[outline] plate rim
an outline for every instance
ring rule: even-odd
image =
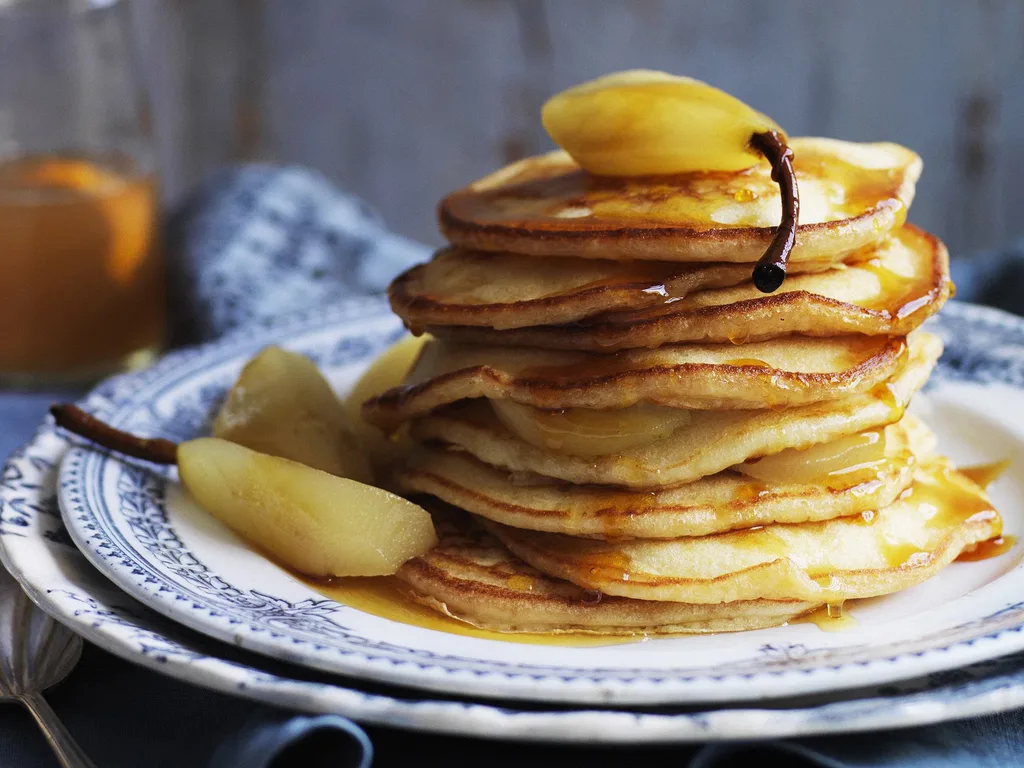
[[[749,686],[742,700],[752,701],[812,693],[826,686],[833,689],[884,683],[960,666],[1024,648],[1022,624],[920,651],[905,651],[864,661],[843,661],[802,670],[776,669],[708,674],[680,674],[672,669],[659,677],[638,677],[634,669],[622,668],[633,676],[632,680],[607,676],[611,669],[551,667],[545,669],[509,662],[505,671],[501,663],[490,659],[471,660],[488,667],[483,671],[453,668],[438,654],[408,649],[413,660],[397,662],[390,656],[375,656],[359,648],[328,659],[315,642],[292,638],[292,647],[282,650],[282,645],[250,625],[248,635],[218,617],[214,609],[188,610],[184,601],[191,600],[187,592],[177,596],[133,578],[130,567],[120,568],[97,551],[93,534],[81,522],[95,515],[82,496],[89,483],[75,462],[103,467],[116,460],[86,449],[71,449],[61,466],[61,505],[70,535],[93,565],[127,593],[166,616],[204,634],[268,655],[320,670],[430,690],[539,701],[657,705],[684,702],[738,701],[734,691],[727,691],[721,684],[733,678],[746,684],[771,680],[771,685]],[[310,312],[283,324],[268,322],[263,336],[254,340],[252,331],[170,356],[145,372],[120,378],[131,387],[120,396],[128,398],[175,371],[180,382],[200,373],[187,371],[189,362],[213,356],[222,364],[226,359],[271,340],[284,340],[298,331],[314,334],[357,316],[365,320],[368,309],[381,309],[380,321],[394,321],[382,300],[373,298],[342,303],[334,312]],[[957,315],[965,321],[991,323],[1002,329],[1012,327],[1024,335],[1024,321],[994,310],[955,303],[956,308],[946,313],[947,320]],[[87,404],[117,422],[118,400],[103,393],[85,399]],[[312,650],[299,659],[290,649],[310,645]],[[415,661],[415,656],[426,656],[426,661]],[[848,671],[856,666],[856,676]]]

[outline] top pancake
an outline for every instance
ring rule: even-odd
[[[559,151],[519,161],[444,198],[439,207],[440,228],[451,242],[468,248],[546,256],[698,262],[755,262],[762,255],[781,218],[780,192],[766,160],[746,171],[694,173],[660,177],[630,178],[597,177],[582,171],[566,153]],[[790,262],[832,259],[876,242],[904,222],[923,165],[911,150],[890,143],[862,144],[819,138],[791,138],[801,199],[800,224]]]

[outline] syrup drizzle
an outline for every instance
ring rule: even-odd
[[[1002,534],[985,541],[981,542],[967,549],[958,556],[957,560],[971,562],[981,561],[991,559],[1005,554],[1015,547],[1018,541],[1017,537],[1009,534]],[[962,468],[958,471],[981,488],[986,489],[1002,475],[1010,467],[1010,459],[1005,459],[984,464]]]
[[[1007,534],[979,543],[970,550],[966,550],[959,555],[957,560],[970,562],[986,560],[1000,556],[1010,551],[1017,543],[1017,537]]]
[[[821,630],[827,632],[837,632],[850,630],[858,626],[855,618],[845,611],[843,603],[834,603],[825,605],[793,621],[788,624],[814,624]]]
[[[984,464],[959,469],[959,472],[983,489],[986,489],[1001,476],[1002,476],[1009,467],[1011,462],[1009,458]]]

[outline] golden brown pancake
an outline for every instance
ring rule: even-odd
[[[386,430],[393,430],[402,422],[459,400],[485,397],[494,400],[508,400],[540,408],[626,408],[642,401],[677,408],[729,410],[789,406],[865,393],[897,373],[906,362],[906,339],[899,337],[851,335],[825,339],[795,336],[737,346],[731,344],[667,345],[652,350],[634,349],[612,354],[558,351],[530,348],[463,345],[436,340],[429,342],[404,383],[365,403],[364,418]]]
[[[625,348],[650,347],[683,342],[725,342],[744,343],[794,334],[824,337],[855,333],[870,335],[906,335],[940,309],[951,293],[947,250],[937,238],[907,224],[872,253],[870,258],[822,272],[789,277],[777,293],[765,295],[750,283],[729,288],[697,291],[678,301],[635,312],[613,313],[568,325],[497,330],[465,326],[428,326],[433,335],[465,343],[609,352]]]
[[[434,325],[473,325],[501,329],[569,323],[610,310],[639,310],[684,297],[693,291],[731,286],[751,280],[750,265],[719,263],[693,264],[562,258],[540,259],[525,255],[446,248],[438,252],[430,262],[413,267],[393,280],[388,292],[392,307],[410,329]],[[828,262],[796,262],[790,267],[789,274],[823,270],[839,262],[832,260]]]
[[[909,340],[910,360],[898,374],[875,391],[838,400],[814,403],[778,410],[689,411],[688,422],[664,438],[607,455],[579,456],[553,452],[532,444],[511,432],[498,418],[491,406],[482,401],[464,401],[435,411],[412,423],[412,437],[419,441],[440,441],[467,451],[485,463],[515,471],[527,471],[577,484],[602,484],[638,488],[650,488],[688,483],[757,457],[768,456],[790,448],[803,448],[899,421],[912,395],[924,384],[943,348],[939,338],[920,331]]]
[[[780,192],[766,161],[746,171],[697,173],[660,177],[628,178],[597,177],[582,171],[566,153],[558,151],[521,161],[496,172],[443,199],[438,210],[442,231],[450,242],[471,249],[514,252],[535,256],[570,256],[590,258],[694,262],[754,262],[762,255],[781,218]],[[896,144],[859,144],[819,138],[790,139],[800,191],[800,224],[790,262],[828,260],[875,243],[904,222],[922,166],[919,156]]]
[[[913,486],[894,503],[871,515],[839,518],[823,522],[771,526],[710,536],[617,542],[604,542],[518,529],[484,521],[484,525],[515,554],[542,572],[606,594],[645,600],[720,603],[760,599],[791,599],[832,603],[890,593],[919,584],[952,562],[966,548],[1001,534],[1001,520],[982,489],[951,467],[947,460],[935,458],[915,469]]]
[[[750,630],[780,625],[816,608],[819,604],[796,601],[755,600],[727,605],[693,605],[677,602],[642,601],[592,594],[566,581],[546,577],[517,558],[465,515],[434,515],[441,543],[427,554],[406,563],[396,576],[414,589],[414,599],[442,613],[482,628],[506,632],[582,633],[615,636],[627,635],[697,633]]]
[[[826,520],[877,509],[891,504],[909,485],[915,455],[928,454],[933,443],[926,427],[912,432],[916,445],[911,446],[902,423],[886,427],[885,459],[859,471],[835,473],[811,482],[772,483],[759,481],[734,471],[726,471],[672,488],[643,491],[626,491],[605,486],[556,483],[524,472],[517,475],[484,464],[467,453],[429,447],[421,449],[407,464],[397,470],[396,484],[407,493],[427,493],[457,507],[510,527],[600,539],[654,539],[704,535],[776,523],[797,523]]]

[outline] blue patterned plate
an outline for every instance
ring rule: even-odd
[[[599,742],[652,742],[779,737],[910,726],[1001,711],[1024,705],[1024,657],[1013,656],[890,685],[866,688],[843,695],[832,693],[809,700],[774,701],[769,708],[732,708],[704,711],[667,707],[640,713],[602,709],[569,710],[420,699],[414,696],[372,694],[353,688],[353,682],[303,674],[207,639],[176,625],[116,589],[86,562],[69,540],[56,507],[56,469],[70,445],[46,423],[33,441],[11,458],[0,474],[0,557],[37,604],[99,646],[132,661],[198,685],[306,711],[339,713],[360,720],[455,734],[554,741]],[[1001,314],[953,305],[945,326],[965,335],[975,334],[981,343],[995,335],[1001,347],[952,358],[951,375],[969,380],[1024,382],[1023,335],[1019,322]]]
[[[451,693],[521,700],[654,705],[687,702],[732,702],[810,694],[888,683],[1005,655],[1023,648],[1024,576],[1019,548],[990,561],[955,564],[926,584],[891,597],[861,602],[851,610],[857,625],[847,632],[827,633],[808,623],[761,631],[588,648],[541,647],[455,636],[390,622],[329,601],[255,553],[191,502],[173,478],[83,447],[70,450],[60,469],[60,503],[70,535],[89,560],[126,593],[181,624],[269,657],[347,676]],[[222,396],[245,360],[266,343],[281,342],[314,358],[341,391],[348,387],[376,351],[401,333],[384,302],[362,300],[306,315],[172,356],[148,371],[115,379],[95,391],[86,404],[107,421],[132,432],[180,440],[202,433]],[[945,335],[951,351],[922,403],[940,436],[941,448],[963,464],[1005,458],[1024,461],[1024,328],[1012,317],[955,303],[934,328]],[[1024,478],[1012,470],[992,488],[1009,533],[1024,533]]]

